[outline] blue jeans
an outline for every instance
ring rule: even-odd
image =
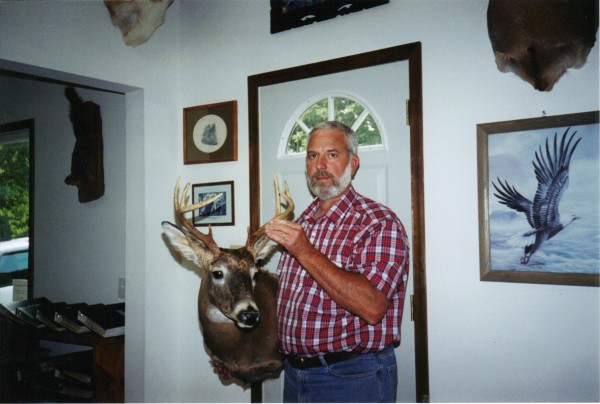
[[[300,403],[319,402],[395,402],[397,385],[397,365],[393,345],[380,352],[364,354],[330,365],[305,369],[298,369],[291,366],[287,360],[285,361],[284,386],[284,403],[296,402]]]

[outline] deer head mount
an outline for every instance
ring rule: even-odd
[[[489,0],[487,15],[488,32],[498,69],[502,72],[513,72],[540,91],[551,91],[555,84],[569,68],[580,68],[586,63],[588,55],[595,44],[598,25],[598,0],[547,0],[543,1],[521,0]]]
[[[254,382],[275,376],[282,369],[282,361],[276,329],[276,301],[277,279],[274,275],[260,268],[257,262],[270,254],[277,245],[271,242],[265,234],[264,225],[254,233],[248,232],[247,242],[242,248],[232,249],[219,247],[215,241],[210,226],[207,234],[200,232],[184,215],[218,200],[220,196],[188,206],[185,202],[190,185],[186,185],[180,196],[178,180],[174,192],[175,212],[181,227],[165,221],[162,226],[170,245],[199,268],[203,273],[198,299],[198,312],[205,344],[211,352],[213,363],[226,367],[235,377],[245,382]],[[275,219],[289,219],[293,212],[294,204],[286,183],[284,193],[280,192],[277,177],[275,182],[277,203]],[[287,208],[281,213],[281,197],[286,201]]]
[[[101,198],[104,194],[105,190],[103,160],[103,140],[101,110],[99,105],[91,101],[84,101],[73,87],[66,87],[65,95],[70,104],[69,116],[75,136],[75,143],[71,158],[71,171],[65,179],[65,184],[76,186],[78,190],[78,198],[80,203],[87,203]]]

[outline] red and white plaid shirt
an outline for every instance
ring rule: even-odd
[[[331,352],[353,351],[358,352],[372,352],[381,350],[393,343],[400,341],[400,328],[409,267],[409,247],[405,230],[399,219],[390,209],[359,194],[351,186],[339,202],[320,218],[314,218],[319,202],[314,200],[296,221],[302,225],[311,243],[337,266],[346,270],[363,274],[371,284],[386,295],[391,303],[382,321],[373,326],[337,305],[299,264],[296,259],[284,251],[278,264],[279,282],[277,300],[278,330],[282,351],[287,354],[310,356]]]

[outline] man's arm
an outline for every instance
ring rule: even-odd
[[[290,221],[274,220],[267,224],[266,233],[271,239],[286,248],[289,254],[295,257],[302,266],[334,301],[340,306],[366,321],[369,325],[374,325],[381,321],[385,314],[389,305],[389,301],[386,295],[372,285],[364,275],[347,271],[337,266],[315,248],[308,239],[303,228],[298,224]]]

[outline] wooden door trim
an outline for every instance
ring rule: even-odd
[[[423,176],[423,137],[421,43],[417,42],[369,52],[253,75],[248,77],[249,153],[250,228],[252,232],[260,227],[260,162],[259,93],[260,87],[363,68],[400,61],[409,61],[409,92],[410,100],[408,110],[410,122],[412,228],[413,236],[411,245],[413,265],[414,296],[413,300],[415,345],[416,402],[429,402],[429,379],[426,273],[425,260],[425,234]],[[262,398],[262,390],[260,385],[252,385],[252,402],[260,402]],[[404,110],[399,105],[399,113]]]

